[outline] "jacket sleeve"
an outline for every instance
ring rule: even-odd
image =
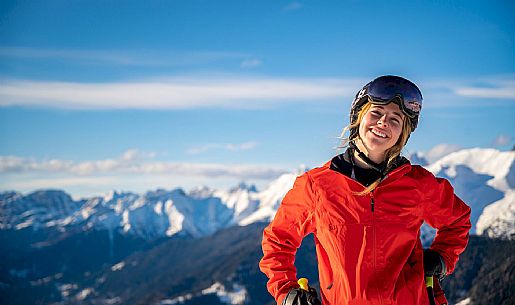
[[[306,173],[297,178],[292,189],[287,193],[279,207],[273,220],[265,229],[263,233],[262,248],[264,255],[259,264],[261,270],[269,279],[267,286],[268,289],[279,305],[292,287],[298,287],[296,276],[296,269],[294,265],[295,257],[297,250],[305,236],[314,231],[315,226],[314,221],[314,209],[315,195],[312,186],[311,177]]]
[[[441,255],[446,265],[446,273],[449,274],[453,272],[460,255],[465,249],[468,242],[471,225],[470,219],[471,209],[459,197],[454,194],[454,190],[448,180],[441,178],[435,178],[432,174],[428,172],[429,177],[424,186],[425,204],[422,205],[422,217],[428,224],[437,230],[435,238],[430,248]]]

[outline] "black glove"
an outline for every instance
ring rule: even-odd
[[[319,299],[315,288],[309,287],[309,291],[299,288],[295,288],[291,289],[283,301],[281,305],[321,305],[321,301]]]
[[[446,266],[444,261],[440,254],[435,251],[429,249],[425,249],[423,254],[424,266],[425,276],[427,277],[436,276],[441,282],[446,275]]]

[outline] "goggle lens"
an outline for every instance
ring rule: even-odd
[[[381,104],[385,104],[390,102],[396,98],[400,98],[400,105],[405,114],[412,118],[419,115],[422,105],[422,96],[417,86],[411,82],[403,78],[395,76],[384,76],[376,79],[370,83],[368,90],[368,96],[375,102]]]

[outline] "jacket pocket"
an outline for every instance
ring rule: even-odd
[[[395,285],[394,301],[398,304],[426,304],[427,298],[423,298],[423,294],[425,291],[423,264],[422,260],[411,258],[403,267]]]

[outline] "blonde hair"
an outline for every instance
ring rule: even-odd
[[[385,152],[385,158],[386,164],[385,173],[389,172],[389,171],[393,165],[393,161],[399,156],[409,137],[412,130],[409,118],[406,116],[404,116],[402,128],[399,138],[395,144]],[[342,140],[342,144],[337,148],[343,148],[347,146],[349,142],[354,140],[359,137],[359,131],[359,126],[364,116],[371,107],[372,105],[370,100],[364,104],[358,113],[356,121],[345,127],[342,132],[339,138]],[[383,177],[381,177],[375,181],[367,187],[364,191],[355,193],[355,195],[363,196],[368,194],[374,190],[381,181]],[[358,132],[355,133],[352,138],[348,137],[345,137],[345,133],[349,130],[354,129],[354,128],[358,129]]]

